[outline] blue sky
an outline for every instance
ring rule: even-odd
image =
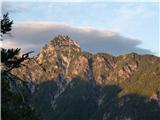
[[[160,48],[159,35],[159,3],[153,2],[92,2],[95,0],[88,0],[88,2],[84,2],[84,0],[78,0],[82,2],[65,2],[62,0],[59,2],[52,2],[4,2],[2,5],[2,12],[6,12],[6,11],[10,12],[10,17],[14,20],[15,24],[21,22],[46,22],[50,22],[69,25],[73,27],[77,27],[90,28],[100,30],[106,30],[114,32],[119,34],[127,38],[135,39],[141,41],[141,44],[137,44],[136,48],[137,47],[150,50],[152,52],[157,55],[160,55],[160,51],[159,46]]]

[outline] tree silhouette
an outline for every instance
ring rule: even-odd
[[[3,15],[3,19],[1,21],[1,33],[4,34],[5,34],[12,30],[12,28],[13,20],[10,20],[9,16],[8,15],[8,11],[7,13]]]
[[[21,55],[23,56],[21,58],[19,55],[21,49],[20,48],[14,49],[13,48],[9,49],[1,48],[1,64],[2,62],[1,67],[3,68],[1,72],[8,72],[14,68],[20,67],[21,63],[30,56],[28,55],[34,51]],[[7,13],[3,15],[3,19],[1,19],[1,38],[2,36],[2,35],[6,34],[12,30],[13,20],[10,20],[8,12]],[[3,38],[0,39],[3,40]],[[3,67],[2,65],[3,63]]]
[[[21,63],[20,62],[18,59],[17,55],[19,55],[20,51],[20,49],[19,48],[15,49],[9,49],[1,48],[1,69],[2,67],[1,73],[6,72],[8,72],[14,68],[15,68],[19,67]]]
[[[19,54],[20,52],[20,48],[14,49],[12,48],[8,49],[2,48],[0,49],[1,53],[1,106],[2,120],[39,120],[39,119],[36,115],[34,109],[33,110],[29,103],[30,99],[30,95],[26,89],[26,85],[27,83],[22,80],[18,79],[17,77],[12,75],[10,71],[15,68],[20,67],[22,62],[29,57],[29,53],[32,53],[30,52],[23,54],[21,58]],[[6,34],[12,30],[12,28],[13,20],[10,20],[8,16],[8,13],[7,13],[3,15],[3,19],[1,21],[1,38],[2,36],[2,35]],[[16,83],[19,82],[20,84]]]
[[[0,52],[1,50],[1,73],[6,72],[7,70],[7,72],[11,70],[12,68],[13,70],[13,63],[9,62],[12,60],[17,61],[18,59],[17,55],[19,55],[20,51],[20,49],[19,48],[15,49],[9,49],[1,48]],[[1,19],[1,40],[3,40],[2,36],[5,34],[6,34],[12,30],[12,28],[13,20],[10,20],[8,12],[7,13],[3,15],[3,19]],[[17,66],[19,66],[18,64],[20,64],[21,63],[17,63],[17,64]]]

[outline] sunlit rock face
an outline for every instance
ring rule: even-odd
[[[116,57],[106,53],[101,53],[93,54],[86,52],[81,49],[79,44],[67,36],[60,35],[52,39],[50,43],[46,44],[38,54],[33,58],[29,60],[25,60],[23,63],[23,66],[12,70],[12,74],[20,79],[33,82],[30,82],[34,85],[33,96],[32,104],[36,109],[38,113],[42,115],[45,120],[54,120],[52,119],[61,120],[110,120],[141,119],[156,118],[160,118],[159,114],[160,110],[159,93],[158,93],[160,86],[160,58],[152,55],[139,55],[135,53],[132,53]],[[146,113],[154,113],[154,115],[151,114],[149,117],[145,117]]]
[[[51,42],[45,45],[37,56],[36,55],[34,59],[24,61],[25,66],[22,66],[22,67],[18,69],[14,69],[12,72],[20,77],[20,78],[25,79],[31,79],[35,82],[47,81],[48,80],[57,80],[59,74],[63,75],[63,77],[67,79],[67,78],[71,79],[74,77],[79,76],[83,78],[84,79],[95,79],[97,84],[106,84],[111,81],[118,81],[118,82],[129,79],[132,74],[138,67],[138,62],[133,59],[130,60],[129,57],[125,56],[121,57],[115,57],[111,55],[102,53],[100,53],[93,55],[93,54],[82,51],[79,44],[76,42],[72,40],[67,36],[58,35],[58,36],[54,38]],[[21,71],[21,74],[17,74],[17,73]]]
[[[75,54],[77,53],[81,51],[81,50],[78,43],[70,39],[69,37],[65,36],[60,36],[60,35],[56,37],[51,42],[45,45],[37,56],[31,60],[28,60],[24,61],[25,66],[20,67],[22,68],[12,70],[12,73],[18,75],[18,77],[22,78],[23,79],[31,79],[31,77],[33,81],[38,82],[49,80],[56,80],[59,74],[65,75],[65,77],[67,73],[66,72],[69,66],[70,62],[74,57],[74,52]],[[21,72],[21,74],[17,74],[20,70]]]
[[[73,79],[73,78],[78,76],[84,79],[94,79],[97,84],[107,84],[111,82],[115,82],[120,83],[126,80],[129,80],[135,72],[139,69],[139,64],[148,56],[141,56],[135,53],[133,53],[116,57],[105,53],[99,53],[94,55],[90,53],[81,50],[79,43],[76,42],[67,36],[61,35],[56,36],[51,42],[45,45],[37,56],[36,55],[34,59],[24,61],[25,66],[13,70],[12,73],[23,79],[31,79],[35,82],[40,82],[50,80],[57,80],[59,75],[63,76],[66,80],[69,79]],[[152,57],[147,61],[151,64],[154,64],[157,58],[156,57]]]

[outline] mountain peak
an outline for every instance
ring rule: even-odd
[[[81,50],[80,46],[78,42],[72,40],[69,36],[65,35],[59,35],[55,37],[53,38],[55,39],[51,40],[51,44],[55,47],[56,50],[61,50],[65,51],[69,49],[74,50],[72,51],[77,51],[77,52]]]
[[[32,101],[31,105],[36,108],[37,113],[41,115],[44,119],[49,120],[54,120],[52,119],[61,120],[76,120],[74,119],[83,120],[99,120],[132,119],[131,117],[133,112],[132,107],[137,106],[134,111],[139,111],[133,114],[137,115],[134,119],[147,119],[146,113],[151,113],[149,115],[149,119],[156,119],[160,118],[159,114],[160,112],[160,63],[160,58],[155,56],[147,55],[139,55],[135,53],[132,53],[115,57],[106,53],[102,53],[92,54],[81,50],[79,44],[70,39],[68,36],[59,35],[53,39],[50,43],[46,44],[38,55],[34,58],[23,62],[23,66],[12,70],[12,74],[20,79],[25,81],[29,81],[30,90],[33,91],[31,94]]]

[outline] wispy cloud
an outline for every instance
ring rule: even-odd
[[[27,3],[29,2],[24,2],[20,1],[22,2],[15,1],[11,2],[12,1],[3,1],[1,7],[2,14],[3,14],[7,12],[11,13],[11,14],[15,13],[19,13],[29,10],[31,6],[29,6],[31,5]]]
[[[22,22],[20,23],[16,23],[13,27],[12,36],[10,37],[6,37],[4,41],[4,46],[10,48],[15,47],[13,48],[18,47],[22,48],[23,51],[29,50],[33,50],[38,51],[40,50],[42,46],[48,42],[55,36],[59,34],[63,34],[68,35],[74,40],[79,42],[82,48],[83,49],[90,52],[94,53],[99,52],[106,52],[115,55],[123,54],[133,52],[137,52],[141,54],[149,53],[153,53],[149,50],[136,47],[142,43],[140,40],[138,40],[134,39],[125,37],[117,33],[110,31],[106,30],[102,30],[90,28],[82,27],[75,27],[64,24],[53,23],[47,22]]]
[[[143,4],[139,3],[131,4],[133,3],[129,3],[125,4],[125,6],[122,6],[114,10],[113,13],[115,13],[114,17],[112,19],[111,23],[110,23],[112,27],[111,26],[112,30],[118,31],[122,31],[121,32],[128,30],[127,29],[129,30],[131,28],[135,28],[133,27],[141,25],[141,22],[136,22],[139,20],[140,21],[146,20],[150,17],[153,16],[154,12],[147,8],[147,3],[145,7],[143,2]],[[138,17],[138,20],[137,19]]]

